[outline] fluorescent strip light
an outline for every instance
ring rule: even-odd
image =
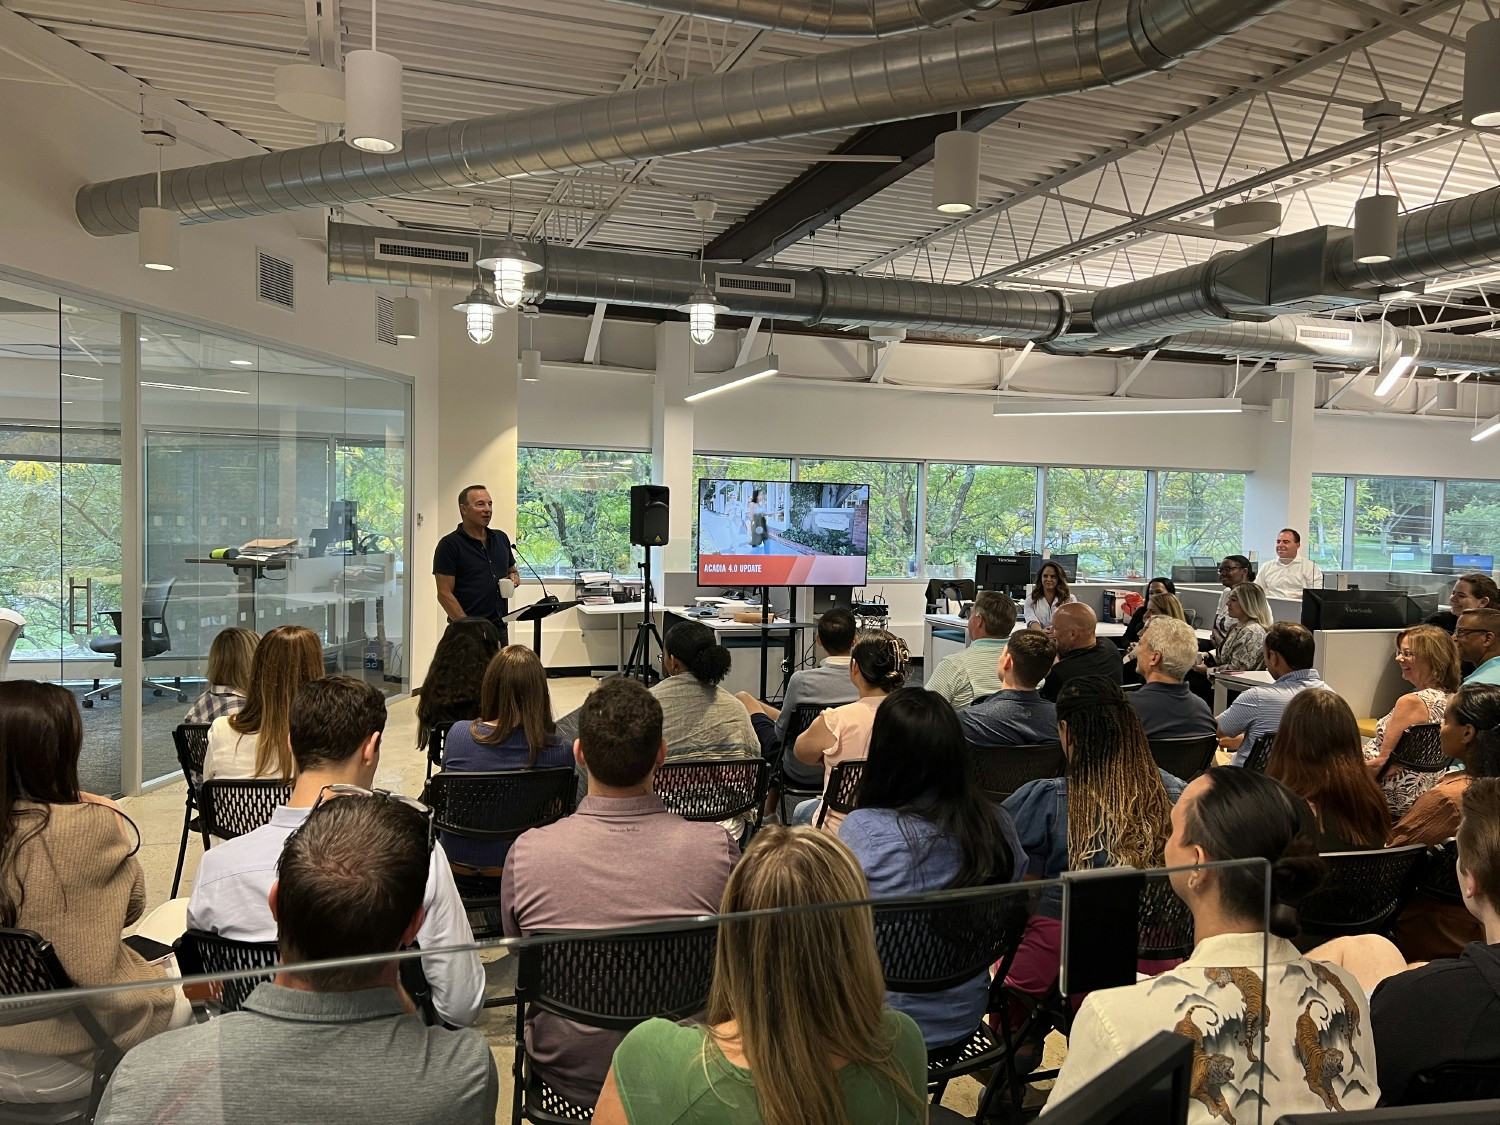
[[[1496,415],[1487,422],[1482,429],[1475,431],[1471,436],[1471,441],[1477,442],[1482,441],[1500,431],[1500,415]]]
[[[1044,400],[1033,402],[1018,400],[1007,400],[994,403],[993,414],[997,417],[1059,417],[1093,415],[1152,415],[1241,413],[1243,405],[1241,399],[1128,399],[1105,397],[1071,400]]]
[[[1415,355],[1401,354],[1393,358],[1374,391],[1375,398],[1382,398],[1389,394],[1400,380],[1408,373],[1416,361]]]
[[[689,392],[683,400],[689,403],[778,374],[779,370],[779,355],[768,352],[765,356],[744,363],[703,380],[699,380],[689,385]]]
[[[1500,271],[1495,271],[1467,278],[1453,279],[1427,283],[1424,291],[1428,294],[1446,292],[1458,289],[1474,287],[1489,284],[1500,280]]]
[[[210,387],[168,383],[143,381],[140,385],[147,388],[182,390],[187,391],[220,393],[238,395],[249,395],[251,392],[226,388]]]
[[[67,378],[74,379],[83,381],[102,382],[102,378],[98,377],[79,375],[71,373],[63,372],[62,377]]]

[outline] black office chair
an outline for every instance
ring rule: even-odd
[[[252,942],[232,940],[213,933],[189,928],[173,945],[183,976],[213,975],[256,969],[269,970],[256,976],[220,980],[219,995],[208,1007],[215,1013],[238,1011],[259,984],[271,980],[275,974],[271,970],[279,963],[278,942]]]
[[[787,783],[783,765],[784,755],[792,750],[797,738],[809,728],[816,719],[827,707],[823,704],[801,704],[796,707],[788,725],[786,734],[780,745],[773,767],[769,788],[777,792],[777,806],[783,823],[790,823],[789,803],[794,808],[796,803],[821,796],[822,786],[811,787]]]
[[[577,786],[576,775],[570,766],[540,769],[484,772],[439,772],[426,784],[422,800],[433,809],[434,828],[461,838],[491,844],[513,840],[531,828],[552,823],[573,811]],[[464,875],[455,880],[476,938],[492,937],[504,933],[500,912],[500,877],[485,875]]]
[[[141,641],[143,658],[149,659],[171,651],[171,639],[166,623],[166,606],[176,578],[159,581],[149,581],[145,585],[142,601],[142,624]],[[101,610],[99,615],[109,618],[113,628],[112,635],[93,637],[89,640],[89,648],[96,653],[112,656],[115,668],[121,667],[124,641],[122,610]],[[92,708],[95,698],[106,699],[120,686],[119,681],[102,687],[100,678],[94,678],[94,688],[82,698],[82,707]],[[141,683],[156,696],[162,696],[167,686],[146,676]],[[176,692],[178,702],[187,702],[179,675],[171,678],[171,686]]]
[[[763,758],[714,758],[716,759],[668,760],[656,772],[653,783],[655,791],[669,811],[691,821],[716,822],[750,816],[741,842],[746,844],[760,826],[770,768]]]
[[[1463,906],[1463,899],[1457,876],[1457,848],[1456,839],[1449,838],[1444,844],[1430,849],[1427,861],[1421,865],[1415,893],[1448,905]]]
[[[1457,1061],[1447,1063],[1416,1073],[1404,1093],[1382,1089],[1382,1104],[1394,1106],[1430,1105],[1493,1099],[1500,1098],[1500,1058],[1481,1061]]]
[[[1152,756],[1159,768],[1186,783],[1192,780],[1209,768],[1213,764],[1218,745],[1217,737],[1214,733],[1200,736],[1154,739],[1148,740]]]
[[[246,834],[268,823],[275,809],[290,801],[293,785],[271,780],[215,779],[203,783],[199,792],[200,823],[205,850],[211,846],[211,838],[229,839]]]
[[[699,925],[612,936],[570,939],[563,935],[532,935],[540,940],[521,944],[518,950],[512,1124],[518,1125],[523,1119],[545,1125],[591,1121],[594,1106],[574,1103],[547,1085],[533,1068],[525,1048],[527,1011],[533,1007],[591,1027],[624,1032],[651,1018],[683,1019],[705,1009],[712,979],[718,927]]]
[[[446,736],[449,728],[446,724],[429,728],[426,749],[427,762],[426,767],[426,778],[429,782],[435,769],[441,769]]]
[[[1451,767],[1453,759],[1443,750],[1439,723],[1423,723],[1410,726],[1402,734],[1378,776],[1382,777],[1394,764],[1416,773],[1429,774],[1441,774]]]
[[[1059,742],[1053,742],[1025,745],[982,747],[970,742],[968,746],[975,782],[987,798],[996,802],[1002,802],[1026,783],[1035,780],[1062,777],[1067,763]]]
[[[830,812],[846,815],[855,810],[857,794],[865,764],[865,759],[857,759],[838,763],[832,772],[815,823],[815,827],[823,827]]]
[[[199,806],[199,790],[208,743],[209,724],[181,724],[173,730],[173,738],[179,763],[186,781],[186,797],[183,827],[170,898],[177,898],[189,837],[194,830],[201,830],[201,825],[195,822]]]
[[[0,1007],[0,1026],[21,1028],[29,1023],[72,1015],[93,1043],[93,1056],[89,1063],[89,1094],[56,1102],[0,1105],[0,1121],[71,1122],[93,1123],[104,1089],[124,1053],[102,1027],[87,1001],[69,998],[68,993],[75,987],[51,944],[34,931],[8,928],[0,929],[0,995],[8,997],[35,996],[34,1001]]]
[[[1166,876],[1148,876],[1139,897],[1137,960],[1159,961],[1188,958],[1194,947],[1194,922],[1189,908],[1174,892]]]
[[[1363,934],[1390,935],[1390,931],[1416,887],[1429,856],[1428,849],[1420,845],[1323,854],[1329,872],[1322,886],[1301,904],[1299,913],[1303,935],[1297,941],[1310,948],[1332,937]]]
[[[1267,767],[1270,753],[1275,736],[1275,732],[1267,732],[1257,737],[1252,746],[1243,764],[1244,768],[1255,772],[1264,773]]]

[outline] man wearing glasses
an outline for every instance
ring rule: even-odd
[[[1460,616],[1453,635],[1463,663],[1475,665],[1475,669],[1463,682],[1467,684],[1472,683],[1500,684],[1500,609],[1482,608],[1465,612]]]
[[[1243,555],[1231,555],[1224,558],[1218,567],[1219,579],[1224,588],[1219,595],[1212,626],[1211,644],[1216,650],[1237,622],[1227,614],[1227,601],[1234,587],[1242,583],[1254,581],[1254,576],[1249,559]]]
[[[289,804],[275,810],[269,823],[247,834],[216,845],[203,856],[188,907],[188,926],[240,941],[275,941],[277,929],[267,899],[287,838],[307,820],[312,808],[345,792],[368,791],[376,771],[386,712],[383,695],[367,682],[347,676],[331,676],[307,684],[297,693],[290,715],[290,739],[298,774]],[[469,1027],[476,1021],[483,1001],[484,975],[477,951],[425,955],[421,960],[436,1015],[452,1027]],[[429,857],[423,919],[415,940],[423,950],[474,945],[474,936],[441,844],[434,846]]]

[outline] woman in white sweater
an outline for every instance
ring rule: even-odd
[[[258,645],[252,663],[249,692],[244,707],[234,715],[216,719],[210,727],[203,773],[204,780],[223,779],[276,778],[289,783],[295,771],[289,737],[289,719],[292,701],[303,684],[322,677],[324,670],[321,644],[315,632],[300,626],[282,626],[267,632]]]

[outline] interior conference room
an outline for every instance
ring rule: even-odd
[[[0,602],[0,1120],[143,1120],[174,1096],[185,1120],[372,1119],[375,1102],[401,1120],[984,1121],[1482,1121],[1500,1116],[1500,1016],[1457,1006],[1452,1037],[1410,1034],[1500,948],[1500,858],[1485,855],[1500,713],[1500,347],[1496,326],[1500,11],[1491,0],[844,0],[789,6],[742,0],[321,0],[320,4],[8,0],[0,14]],[[410,1053],[372,1063],[393,1090],[330,1072],[321,1093],[187,1082],[213,1050],[298,1054],[272,1015],[294,1002],[343,1028],[360,1003],[453,1069],[424,1083]],[[423,908],[383,922],[324,924],[336,877],[399,884],[403,865],[340,866],[364,798],[368,822],[424,817]],[[213,913],[248,868],[251,926]],[[345,975],[304,965],[357,956]]]

